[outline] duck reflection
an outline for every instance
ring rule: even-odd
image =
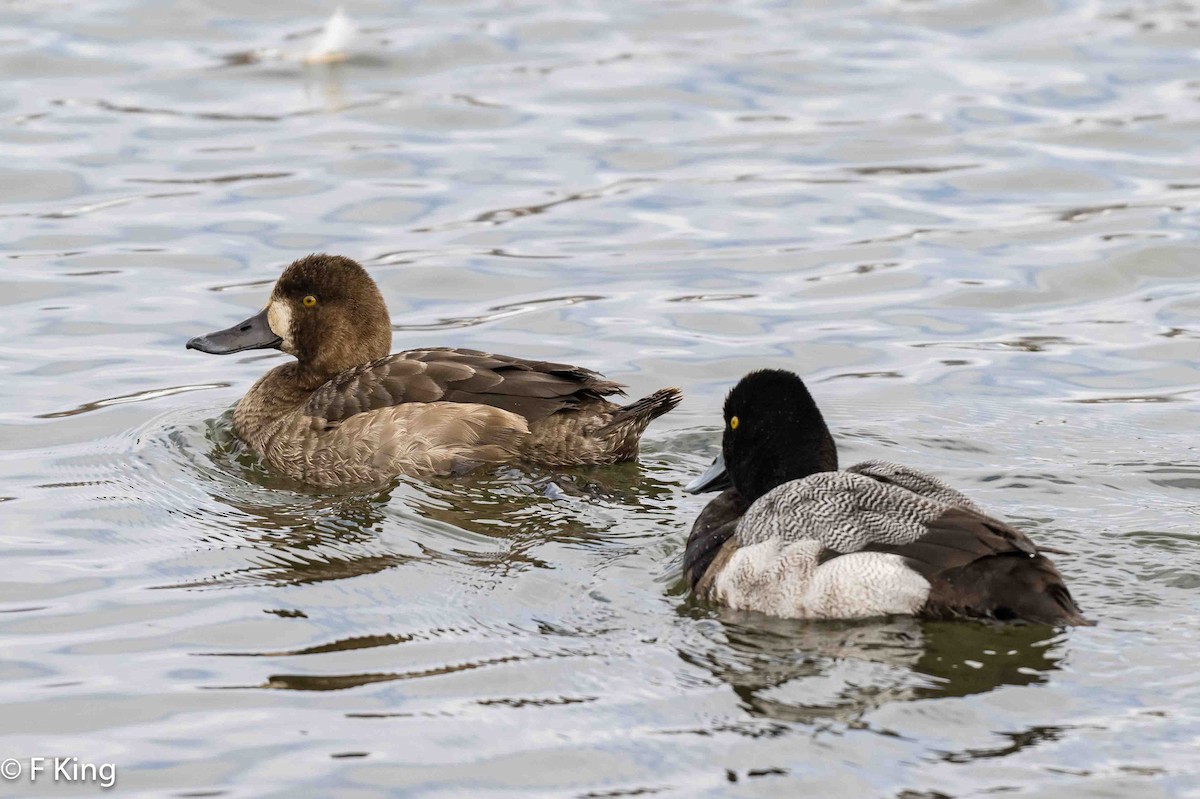
[[[744,709],[756,718],[813,725],[827,720],[856,724],[866,712],[891,702],[984,694],[1001,686],[1043,684],[1059,666],[1058,634],[1052,626],[922,621],[909,617],[873,622],[807,622],[724,610],[716,619],[703,651],[679,651],[682,660],[705,669],[730,686]],[[700,610],[695,605],[682,611],[692,616]]]
[[[304,89],[306,98],[312,103],[319,106],[328,112],[336,112],[346,110],[348,105],[346,97],[344,68],[342,63],[337,62],[304,69]]]
[[[411,562],[445,560],[472,565],[491,577],[502,577],[530,568],[548,568],[535,552],[549,543],[600,544],[611,542],[614,512],[649,512],[671,501],[673,489],[638,462],[553,472],[512,468],[450,480],[418,481],[404,478],[370,491],[318,492],[265,469],[230,432],[229,413],[206,424],[207,454],[192,461],[213,504],[203,510],[203,520],[221,519],[221,527],[204,531],[207,542],[244,553],[239,566],[186,585],[230,585],[252,583],[292,585],[341,579],[375,573]]]

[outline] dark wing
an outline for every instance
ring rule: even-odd
[[[1033,543],[1020,531],[998,520],[965,508],[951,507],[926,524],[927,531],[916,540],[903,544],[870,543],[864,550],[893,553],[905,558],[906,563],[930,582],[931,588],[924,615],[935,618],[978,617],[1005,620],[1019,619],[1048,624],[1089,624],[1072,598],[1061,576],[1051,561],[1039,553]]]
[[[734,487],[721,493],[707,504],[695,522],[686,545],[683,562],[683,571],[690,588],[697,590],[699,584],[714,562],[722,548],[734,535],[738,523],[748,506]]]
[[[1037,548],[1024,533],[1000,521],[977,512],[957,507],[949,507],[943,512],[924,524],[925,530],[916,540],[901,544],[871,543],[863,548],[867,551],[891,552],[902,555],[911,561],[914,568],[924,574],[929,569],[946,569],[964,565],[980,558],[1003,554],[1019,554],[1028,558],[1037,555]]]
[[[353,415],[410,402],[453,402],[489,405],[520,415],[531,424],[564,409],[577,407],[580,403],[621,392],[622,386],[586,369],[564,364],[528,360],[464,349],[438,348],[400,352],[372,362],[337,376],[316,390],[306,405],[305,414],[335,425]]]

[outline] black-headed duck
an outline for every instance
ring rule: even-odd
[[[837,449],[824,419],[802,380],[790,371],[764,370],[748,374],[731,390],[725,402],[722,452],[709,470],[686,488],[693,493],[723,490],[697,517],[684,556],[684,574],[696,596],[736,609],[753,610],[784,617],[828,620],[904,614],[941,620],[966,617],[1063,625],[1087,624],[1055,567],[1021,531],[988,515],[957,490],[913,468],[872,460],[838,471]]]
[[[264,310],[236,326],[190,340],[186,347],[217,355],[253,349],[278,349],[296,358],[265,373],[236,405],[233,421],[235,433],[272,468],[313,486],[326,487],[382,482],[401,474],[419,477],[462,474],[481,465],[520,461],[556,466],[614,463],[636,458],[640,436],[650,421],[675,407],[682,397],[676,388],[663,389],[623,407],[604,398],[621,392],[622,386],[586,369],[564,364],[527,360],[466,349],[432,348],[389,354],[393,329],[384,299],[366,270],[350,258],[320,254],[300,259],[284,269]]]

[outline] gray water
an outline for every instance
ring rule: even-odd
[[[29,782],[28,758],[62,756],[117,767],[119,796],[474,796],[1143,797],[1200,795],[1200,576],[1197,340],[1200,326],[1200,7],[1188,2],[885,1],[862,3],[353,3],[346,9],[363,29],[344,64],[306,66],[299,61],[333,8],[316,3],[9,0],[0,7],[0,754],[27,768],[2,795],[100,795],[95,783]],[[281,267],[312,250],[346,254],[367,264],[391,305],[396,349],[445,344],[576,362],[629,384],[631,396],[678,384],[686,402],[650,428],[640,463],[563,473],[507,469],[458,481],[403,481],[384,493],[318,494],[273,478],[232,439],[227,409],[280,354],[212,358],[182,349],[188,337],[232,324],[260,308]],[[680,491],[718,448],[723,393],[746,370],[768,365],[803,373],[836,431],[844,462],[881,457],[932,470],[1050,547],[1094,629],[920,623],[808,624],[720,612],[688,601],[677,572],[689,525],[706,500]]]

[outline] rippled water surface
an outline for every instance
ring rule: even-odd
[[[1200,576],[1197,339],[1200,335],[1200,8],[1188,2],[888,1],[860,3],[351,3],[360,33],[345,64],[301,64],[332,7],[293,3],[9,0],[0,7],[0,758],[63,755],[118,766],[118,793],[133,796],[568,796],[1200,796]],[[1095,629],[892,623],[811,625],[723,613],[687,601],[677,571],[687,530],[703,502],[680,488],[716,451],[723,393],[747,369],[771,364],[806,374],[849,462],[875,456],[931,469],[1050,546]],[[382,493],[316,494],[272,477],[232,439],[228,408],[280,354],[212,358],[182,349],[187,337],[234,323],[259,307],[284,264],[321,249],[361,259],[388,297],[398,348],[448,344],[581,363],[629,384],[631,396],[678,384],[686,403],[651,427],[640,463],[564,474],[510,469],[453,482],[404,481]],[[24,775],[0,794],[95,795],[95,785],[32,785]]]

